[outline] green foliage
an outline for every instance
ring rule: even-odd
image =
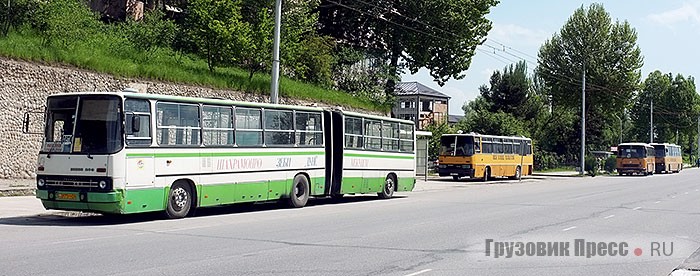
[[[657,70],[649,74],[644,83],[642,91],[636,96],[634,107],[631,112],[631,116],[634,127],[631,134],[637,141],[646,141],[650,139],[649,130],[651,101],[654,101],[654,142],[660,142],[678,143],[687,151],[694,145],[697,138],[696,121],[700,113],[700,95],[697,94],[693,77],[687,78],[680,74],[674,77],[672,73],[665,74]]]
[[[625,108],[630,108],[630,101],[638,87],[643,59],[640,48],[636,45],[637,33],[628,22],[613,22],[601,4],[592,4],[587,8],[581,7],[575,11],[558,33],[544,43],[539,52],[539,69],[542,78],[550,89],[548,93],[553,106],[577,110],[581,110],[581,96],[572,96],[572,91],[581,91],[581,82],[571,80],[581,80],[585,65],[586,79],[586,102],[587,118],[586,136],[591,138],[586,142],[594,148],[606,148],[611,144],[614,136],[605,134],[606,126],[618,121],[610,114],[617,114],[620,118]]]
[[[491,22],[485,17],[499,1],[493,0],[425,0],[407,1],[379,0],[370,2],[360,1],[347,1],[341,6],[329,1],[323,1],[319,8],[319,22],[321,34],[331,36],[346,45],[359,46],[366,50],[377,50],[390,67],[392,76],[398,76],[406,67],[414,74],[421,68],[427,68],[436,81],[442,85],[451,78],[460,79],[464,77],[464,73],[469,67],[477,45],[481,44],[491,27]],[[387,94],[393,94],[393,79],[387,79]],[[375,7],[392,7],[385,9],[379,9]]]
[[[446,123],[440,123],[432,122],[426,127],[426,131],[432,132],[432,136],[430,137],[429,144],[428,154],[429,160],[436,160],[439,155],[441,146],[440,139],[443,134],[457,133],[454,129]]]
[[[540,151],[536,149],[534,152],[534,170],[540,171],[549,170],[559,168],[562,166],[562,158],[555,153],[544,151]]]
[[[50,44],[54,44],[58,46],[69,47],[75,42],[84,40],[99,33],[102,28],[101,23],[97,20],[98,16],[93,12],[82,2],[78,0],[51,0],[53,1],[37,2],[37,8],[32,23],[33,27],[42,34],[45,43]]]
[[[244,33],[245,24],[242,20],[241,11],[241,0],[190,0],[188,8],[189,12],[187,19],[187,29],[192,41],[197,45],[199,51],[206,59],[209,70],[213,71],[215,66],[228,62],[230,63],[233,59],[226,56],[240,51],[234,42],[237,34]]]
[[[385,59],[350,47],[338,46],[336,49],[336,60],[333,69],[334,80],[336,84],[337,89],[348,92],[356,96],[364,98],[368,98],[384,106],[391,106],[394,102],[392,95],[385,95],[384,90],[388,80],[399,80],[394,75],[391,68],[385,61]]]
[[[593,176],[593,177],[597,175],[599,171],[600,168],[599,159],[594,156],[586,156],[585,161],[585,168],[584,168],[588,175]]]
[[[137,50],[144,51],[149,53],[160,47],[161,48],[171,47],[179,30],[178,26],[173,21],[166,18],[164,13],[160,10],[147,11],[142,21],[136,21],[130,18],[124,26],[124,34],[128,40]]]
[[[529,133],[525,126],[525,123],[511,114],[502,112],[496,112],[494,113],[481,111],[470,115],[456,125],[456,128],[465,132],[465,133],[472,132],[493,135],[515,136],[519,135],[529,137]]]
[[[609,156],[609,157],[605,159],[604,165],[604,169],[607,173],[612,174],[615,170],[617,165],[616,162],[616,157],[614,156]]]
[[[32,0],[10,0],[8,1],[0,1],[0,36],[6,36],[11,29],[16,29],[25,24],[29,23],[28,19],[32,18],[33,14],[35,11],[34,5],[37,4]]]

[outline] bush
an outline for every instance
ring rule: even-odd
[[[92,12],[83,2],[76,0],[51,0],[53,1],[39,2],[32,23],[33,27],[40,32],[43,36],[45,43],[56,43],[55,46],[68,46],[77,41],[83,41],[90,36],[99,33],[102,28],[101,24],[96,13]]]
[[[604,164],[604,168],[607,173],[611,174],[615,171],[616,167],[616,158],[615,156],[611,156],[606,159]]]
[[[586,156],[585,161],[585,171],[591,176],[596,176],[600,167],[599,161],[596,157],[592,156]]]
[[[555,153],[540,151],[535,151],[534,158],[534,166],[535,170],[539,171],[553,169],[561,167],[562,163],[561,160],[562,158]]]

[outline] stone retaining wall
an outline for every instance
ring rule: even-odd
[[[218,97],[242,101],[269,102],[269,97],[255,94],[168,83],[121,78],[72,68],[49,66],[0,58],[0,179],[33,178],[35,174],[37,156],[42,140],[42,135],[23,134],[22,130],[23,114],[28,111],[43,111],[47,95],[66,92],[105,91],[120,91],[128,87],[147,89],[147,93],[154,93],[185,96],[210,97]],[[312,103],[288,98],[280,98],[280,104],[308,105]]]

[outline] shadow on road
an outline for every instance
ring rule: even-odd
[[[94,226],[128,224],[158,220],[167,220],[162,212],[156,212],[122,215],[89,213],[85,212],[71,211],[58,212],[27,216],[0,218],[0,225],[29,226]],[[267,211],[283,209],[293,209],[281,202],[267,202],[265,203],[242,203],[222,206],[201,208],[197,209],[192,217],[204,217]],[[356,196],[347,196],[339,199],[329,198],[310,198],[307,207],[320,206],[335,204],[367,202],[378,200],[377,196],[363,195]],[[407,197],[406,196],[396,195],[388,200],[395,200]]]

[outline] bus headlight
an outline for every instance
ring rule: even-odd
[[[107,182],[103,180],[102,180],[98,183],[98,187],[101,189],[105,189],[107,186]]]
[[[38,179],[37,182],[38,187],[44,187],[45,185],[45,180],[43,179]]]

